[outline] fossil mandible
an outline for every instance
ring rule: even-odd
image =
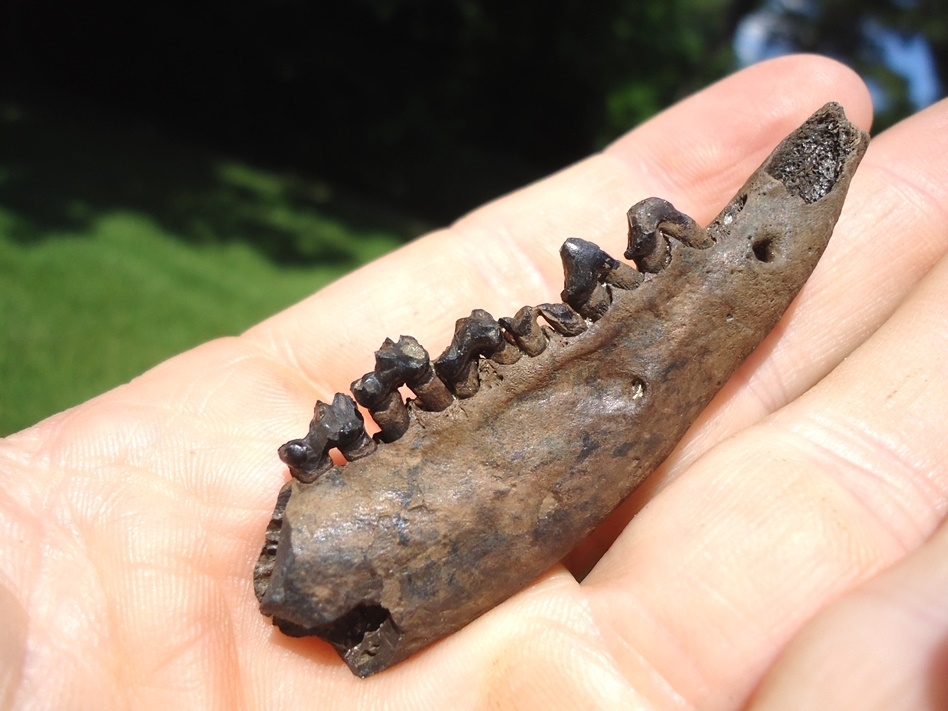
[[[867,147],[868,136],[848,122],[840,106],[828,103],[781,143],[705,230],[664,200],[647,198],[630,209],[627,257],[637,270],[582,239],[568,238],[561,250],[565,273],[564,302],[528,306],[498,321],[481,309],[458,321],[452,343],[434,363],[416,339],[386,340],[376,355],[376,368],[351,384],[354,398],[338,393],[331,404],[317,402],[308,435],[279,447],[293,478],[280,492],[253,578],[262,611],[288,636],[316,635],[333,645],[355,674],[368,677],[460,628],[528,584],[592,531],[664,460],[718,390],[774,326],[815,267],[835,227],[851,178]],[[357,403],[367,409],[382,431],[372,439],[367,435]],[[334,467],[329,451],[336,447],[349,463]],[[405,402],[397,390],[406,383],[416,397]]]

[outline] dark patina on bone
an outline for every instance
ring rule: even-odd
[[[561,250],[565,272],[564,303],[525,307],[497,320],[481,309],[458,321],[453,342],[435,362],[413,337],[386,341],[376,355],[376,369],[352,384],[354,400],[367,409],[383,431],[373,439],[366,435],[361,414],[350,396],[337,394],[330,405],[318,401],[308,435],[284,444],[278,452],[294,478],[281,491],[253,577],[262,612],[288,636],[316,635],[333,645],[354,673],[364,677],[384,669],[458,629],[519,590],[562,557],[603,520],[664,460],[710,400],[777,322],[816,265],[832,233],[852,177],[866,149],[868,136],[849,123],[838,105],[829,103],[784,140],[705,230],[664,200],[649,198],[630,209],[627,259],[634,260],[637,270],[582,239],[568,239]],[[333,467],[329,451],[336,447],[349,463]],[[404,402],[398,390],[406,384],[417,396]]]

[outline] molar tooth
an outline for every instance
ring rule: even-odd
[[[453,402],[454,397],[445,385],[436,375],[430,361],[429,354],[414,337],[401,335],[397,344],[392,344],[391,354],[387,350],[385,355],[394,359],[397,352],[397,361],[405,382],[416,396],[419,404],[423,409],[430,411],[443,411]]]
[[[380,379],[377,372],[371,371],[352,383],[350,389],[356,402],[371,411],[380,406],[391,391],[390,387]]]
[[[381,377],[377,371],[371,371],[352,383],[350,389],[357,403],[367,408],[380,429],[380,439],[385,442],[392,442],[403,435],[409,424],[408,410],[397,389],[401,383],[399,379],[393,379],[390,371]]]
[[[370,454],[375,448],[375,443],[366,433],[362,416],[357,409],[353,399],[338,392],[330,405],[318,400],[306,439],[292,440],[279,447],[279,456],[288,466],[293,477],[303,483],[311,483],[333,467],[329,451],[334,446],[350,461]]]
[[[305,439],[298,439],[287,442],[280,446],[278,453],[279,457],[288,467],[292,476],[303,483],[310,483],[332,467],[332,461],[322,453],[314,452]]]
[[[539,312],[538,307],[524,306],[512,317],[501,318],[499,322],[510,336],[514,339],[518,347],[529,356],[533,357],[538,355],[546,349],[548,341],[542,327],[535,321]]]
[[[618,268],[619,263],[593,243],[577,238],[569,238],[563,244],[560,251],[565,277],[564,289],[561,296],[564,301],[586,318],[597,320],[606,312],[611,304],[610,296],[602,283],[608,275]]]
[[[576,336],[589,328],[582,316],[566,304],[560,303],[551,304],[546,302],[537,307],[540,313],[555,331],[567,336]]]
[[[502,350],[507,344],[502,334],[499,323],[486,311],[476,308],[469,317],[460,319],[456,323],[456,331],[451,344],[435,362],[435,368],[439,376],[459,398],[466,398],[475,394],[479,388],[478,355],[483,354],[489,357]]]
[[[375,443],[368,435],[365,430],[363,418],[352,398],[342,393],[336,393],[331,406],[324,406],[328,414],[322,420],[322,425],[326,428],[328,435],[328,448],[336,446],[349,462],[372,453],[375,449]]]
[[[671,253],[668,238],[673,237],[688,246],[701,249],[709,247],[714,243],[709,233],[701,228],[692,218],[676,210],[670,202],[659,198],[651,197],[637,203],[628,210],[627,217],[629,226],[628,239],[628,247],[624,254],[625,258],[634,260],[641,272],[657,273],[668,265]]]

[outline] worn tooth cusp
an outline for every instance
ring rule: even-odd
[[[535,357],[546,349],[548,342],[542,328],[537,322],[537,317],[540,313],[537,307],[524,306],[512,317],[504,317],[498,320],[501,325],[514,341],[519,348],[530,357]]]
[[[702,229],[691,217],[680,212],[669,202],[663,199],[651,197],[637,203],[626,213],[629,226],[628,237],[628,247],[624,254],[625,258],[634,260],[641,272],[657,273],[667,266],[671,257],[669,237],[673,237],[687,246],[702,249],[709,247],[713,244],[713,240],[706,230]]]
[[[587,330],[588,326],[584,318],[567,304],[559,303],[547,303],[538,305],[537,310],[556,332],[566,336],[575,336]]]
[[[503,336],[499,323],[487,312],[481,309],[474,309],[469,317],[459,319],[456,323],[455,335],[450,345],[435,362],[435,368],[438,374],[459,399],[473,396],[479,389],[479,354],[489,357],[502,352],[510,345]]]

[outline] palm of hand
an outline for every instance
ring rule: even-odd
[[[867,687],[839,675],[866,644],[860,615],[872,615],[878,635],[903,607],[885,605],[887,591],[910,589],[916,601],[944,586],[948,486],[941,426],[948,383],[939,364],[948,336],[940,301],[948,288],[948,265],[933,266],[948,245],[944,227],[928,228],[948,201],[946,143],[934,130],[945,111],[936,107],[882,136],[870,148],[824,262],[776,330],[735,376],[660,471],[566,562],[572,571],[590,571],[581,584],[563,567],[555,568],[519,595],[411,661],[364,682],[353,678],[326,644],[281,637],[258,612],[249,577],[284,470],[274,453],[276,445],[304,431],[315,398],[327,399],[366,369],[384,336],[411,333],[436,350],[456,317],[477,306],[498,312],[548,299],[561,288],[557,246],[574,233],[615,250],[626,204],[655,193],[706,223],[780,138],[826,100],[841,100],[853,121],[866,126],[869,101],[855,76],[822,60],[798,58],[758,66],[697,95],[619,141],[604,154],[474,213],[447,231],[416,242],[235,339],[216,341],[169,361],[129,384],[0,443],[0,521],[5,538],[0,570],[0,626],[9,642],[0,658],[0,700],[39,707],[251,707],[386,708],[577,707],[736,708],[749,701],[805,707],[808,692],[832,708],[828,692],[850,701]],[[902,621],[886,644],[922,680],[948,629],[944,613],[940,639]],[[911,709],[945,691],[919,682],[902,700]],[[359,331],[339,334],[338,316],[344,309]],[[869,655],[863,673],[893,665]],[[392,305],[388,293],[411,295]]]

